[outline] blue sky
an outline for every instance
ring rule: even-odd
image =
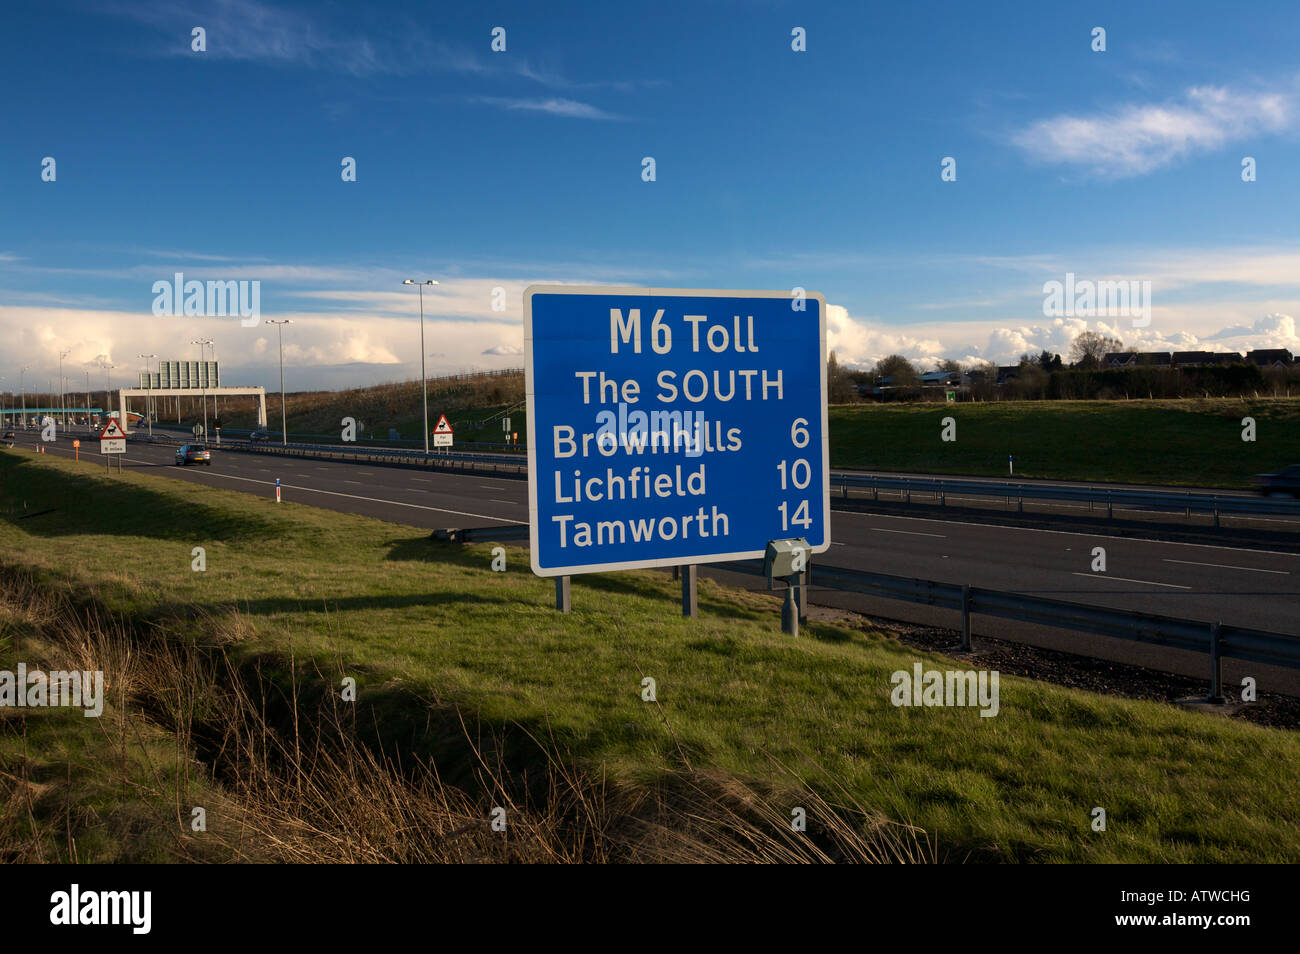
[[[821,290],[832,306],[832,343],[848,362],[867,363],[887,353],[1007,361],[1025,349],[1063,350],[1084,326],[1106,330],[1141,348],[1300,346],[1293,318],[1300,306],[1299,6],[1291,3],[1005,3],[307,4],[214,1],[8,4],[0,48],[6,103],[0,138],[0,390],[14,388],[21,365],[94,368],[105,359],[130,369],[140,351],[194,358],[193,337],[213,337],[228,380],[273,385],[274,329],[218,318],[153,316],[153,281],[185,278],[260,281],[262,317],[290,317],[285,360],[296,386],[365,384],[419,373],[418,316],[405,276],[443,282],[425,301],[430,366],[438,371],[519,364],[519,293],[531,281]],[[1066,276],[1151,281],[1154,321],[1141,330],[1118,318],[1055,320],[1043,314],[1043,283]],[[356,158],[357,181],[341,181],[342,157]],[[942,158],[956,159],[956,182],[940,180]],[[1257,181],[1241,181],[1244,156],[1256,159]],[[192,28],[206,29],[206,52],[191,50]],[[806,29],[807,51],[791,50],[793,28]],[[506,52],[490,50],[496,26],[506,29]],[[641,180],[644,156],[655,157],[656,181]],[[56,181],[41,181],[43,158],[55,158]],[[1106,28],[1106,51],[1092,50],[1095,26]],[[507,310],[491,310],[499,286]]]

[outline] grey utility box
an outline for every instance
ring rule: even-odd
[[[770,584],[774,579],[784,579],[806,570],[811,556],[811,550],[805,538],[783,540],[768,541],[764,560],[764,572]],[[802,561],[800,569],[794,569],[795,553],[802,549]]]

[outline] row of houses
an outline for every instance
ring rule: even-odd
[[[1249,351],[1245,355],[1235,352],[1190,351],[1184,352],[1131,352],[1107,353],[1101,363],[1104,368],[1126,368],[1144,366],[1174,368],[1216,366],[1239,364],[1253,364],[1265,369],[1276,368],[1289,368],[1295,364],[1295,358],[1288,349],[1260,349]]]

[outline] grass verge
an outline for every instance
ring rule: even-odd
[[[1254,474],[1300,462],[1300,399],[1210,399],[1202,400],[1065,401],[833,406],[829,411],[831,466],[889,471],[995,476],[1008,476],[1008,457],[1014,455],[1016,477],[1248,488]],[[941,441],[942,419],[951,415],[956,421],[956,441]],[[1255,418],[1256,440],[1242,441],[1244,417]]]
[[[523,552],[511,549],[507,573],[492,573],[490,548],[439,545],[412,528],[134,473],[106,478],[85,464],[0,451],[0,562],[40,591],[121,620],[135,635],[153,633],[230,675],[203,684],[243,684],[284,749],[299,712],[328,727],[344,676],[357,680],[358,702],[339,717],[358,745],[411,783],[432,777],[464,796],[477,818],[503,798],[547,817],[552,792],[581,791],[605,821],[582,832],[647,830],[631,820],[668,819],[604,854],[570,850],[563,857],[644,858],[684,837],[683,854],[713,858],[702,842],[721,837],[717,857],[736,857],[724,803],[781,845],[793,807],[806,807],[824,857],[851,857],[824,833],[848,825],[862,838],[875,838],[884,818],[912,833],[939,858],[1022,861],[1293,861],[1300,857],[1300,741],[1296,735],[1141,701],[1107,698],[1010,677],[1002,680],[999,715],[982,719],[974,708],[896,708],[889,703],[890,674],[920,661],[928,668],[955,668],[943,657],[911,650],[866,628],[814,622],[797,641],[780,634],[775,600],[700,581],[701,620],[680,619],[671,582],[653,573],[610,574],[574,580],[572,615],[553,611],[551,583],[533,578]],[[66,762],[48,738],[35,753],[52,774]],[[30,728],[23,756],[7,741],[4,772],[33,755]],[[1092,808],[1106,808],[1107,832],[1090,830]],[[210,782],[229,798],[240,789],[214,771]],[[655,679],[658,702],[642,701],[642,679]],[[4,634],[6,659],[28,651]],[[195,546],[205,548],[206,570],[192,570]],[[557,765],[582,784],[556,782]],[[146,699],[164,692],[172,680],[163,676]],[[700,789],[725,800],[698,802]],[[282,794],[289,782],[264,785]]]

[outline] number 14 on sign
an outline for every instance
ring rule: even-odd
[[[811,480],[811,465],[807,458],[800,457],[793,460],[784,459],[777,463],[776,468],[779,473],[782,492],[789,489],[791,484],[795,490],[807,489]],[[793,515],[789,514],[789,506],[794,501],[782,501],[777,508],[781,515],[781,528],[783,532],[789,531],[791,524],[808,529],[812,524],[808,499],[798,500]],[[806,448],[809,442],[808,421],[801,417],[795,419],[791,426],[790,439],[793,446],[797,451]]]

